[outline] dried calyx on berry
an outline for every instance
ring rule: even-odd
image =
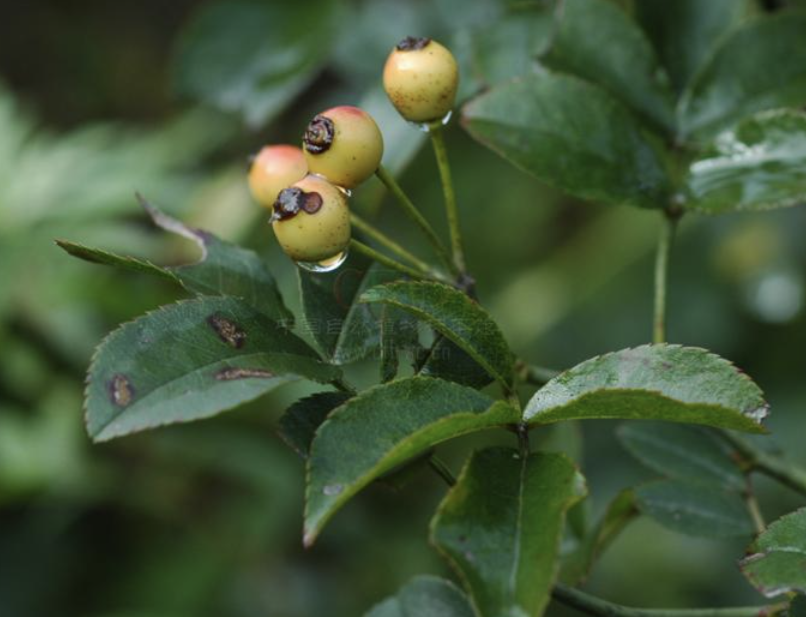
[[[357,107],[347,106],[339,106],[316,115],[309,124],[303,136],[304,155],[310,172],[324,177],[334,184],[348,189],[353,188],[374,174],[380,165],[383,152],[383,137],[377,125],[370,115]]]
[[[385,65],[383,79],[385,91],[393,105],[406,120],[419,123],[428,123],[441,121],[450,113],[454,106],[458,85],[458,65],[452,53],[446,48],[434,40],[427,38],[406,37],[398,43],[389,56]]]
[[[285,189],[280,192],[273,206],[273,220],[286,220],[295,216],[301,211],[310,214],[314,214],[320,210],[323,204],[323,200],[320,194],[315,192],[305,193],[301,188],[295,187],[291,187]]]
[[[285,253],[297,262],[317,262],[330,259],[346,250],[351,238],[350,217],[346,196],[340,189],[321,177],[309,175],[289,188],[281,191],[273,207],[272,226],[276,236]]]

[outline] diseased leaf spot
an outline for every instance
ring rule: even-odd
[[[266,378],[266,379],[275,377],[275,374],[267,370],[229,367],[220,370],[216,373],[215,378],[220,381],[230,381],[251,378]]]
[[[219,314],[214,314],[207,318],[208,323],[223,342],[236,349],[242,348],[246,341],[246,333],[234,322]]]
[[[115,374],[107,385],[110,399],[113,404],[119,407],[125,407],[129,405],[134,398],[135,392],[130,380],[125,375],[119,374]]]

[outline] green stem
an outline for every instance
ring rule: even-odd
[[[442,279],[429,273],[420,271],[397,261],[373,249],[367,245],[352,238],[350,242],[351,249],[364,255],[383,265],[400,272],[416,280],[438,280],[442,282],[447,282]]]
[[[765,532],[766,524],[757,499],[748,478],[748,488],[745,497],[745,502],[754,524],[757,533]]]
[[[355,213],[350,214],[351,224],[356,228],[380,244],[399,257],[407,261],[416,268],[425,273],[434,273],[434,269],[428,264],[414,255],[364,219]]]
[[[530,455],[531,451],[529,436],[529,431],[528,426],[524,423],[522,423],[517,426],[517,432],[520,456],[524,459]]]
[[[653,338],[653,343],[664,343],[666,339],[666,313],[668,268],[670,252],[678,217],[665,213],[657,247],[655,267]]]
[[[806,496],[806,470],[777,455],[764,451],[748,441],[736,435],[726,432],[721,433],[746,460],[749,469],[763,474],[776,480],[780,483],[801,494]]]
[[[432,454],[428,461],[429,467],[442,478],[449,487],[453,487],[456,483],[456,478],[445,462],[440,459],[436,454]]]
[[[541,386],[560,374],[561,371],[545,367],[528,364],[522,361],[518,361],[516,368],[517,373],[521,381],[529,384]]]
[[[434,150],[443,188],[446,212],[450,234],[453,262],[460,273],[466,273],[466,265],[462,243],[462,237],[459,222],[458,210],[447,152],[444,139],[443,127],[439,125],[428,128]]]
[[[562,584],[557,584],[551,594],[554,600],[595,617],[759,617],[763,615],[768,616],[785,609],[786,604],[721,608],[665,609],[652,609],[636,608],[615,604]]]
[[[380,166],[376,172],[376,175],[386,187],[394,197],[405,213],[420,229],[429,241],[442,262],[454,273],[458,274],[443,244],[431,226],[404,192],[394,178],[384,166]]]

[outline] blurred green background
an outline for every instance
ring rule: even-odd
[[[93,447],[83,431],[81,406],[84,372],[96,343],[119,323],[182,296],[164,282],[74,261],[52,243],[62,237],[170,264],[195,259],[193,247],[152,229],[133,198],[136,190],[176,216],[258,250],[267,259],[291,305],[297,304],[294,266],[280,254],[262,212],[250,201],[245,182],[246,156],[268,141],[296,143],[310,115],[333,104],[363,104],[375,114],[387,140],[386,161],[434,225],[444,230],[438,174],[420,133],[397,118],[380,91],[380,74],[388,49],[405,34],[429,35],[452,45],[462,62],[464,95],[530,67],[529,56],[499,57],[501,31],[487,26],[507,20],[495,0],[251,2],[30,0],[4,6],[0,26],[0,617],[248,617],[355,617],[417,573],[450,573],[427,543],[427,523],[445,488],[426,469],[400,490],[372,486],[339,515],[312,551],[301,549],[303,462],[276,437],[276,421],[287,405],[311,389],[292,385],[234,412],[195,425],[178,426]],[[573,202],[507,165],[452,124],[447,132],[471,265],[482,300],[499,321],[518,354],[535,363],[560,369],[602,352],[647,342],[650,334],[652,265],[657,219],[653,213]],[[802,413],[806,404],[804,284],[806,209],[794,208],[773,213],[685,219],[672,257],[669,340],[713,349],[753,375],[772,403],[770,447],[781,447],[806,464]],[[760,601],[734,565],[746,543],[690,540],[642,519],[627,530],[597,567],[588,588],[612,600],[648,606],[724,605]],[[621,488],[648,477],[616,444],[611,423],[586,424],[584,465],[596,513]],[[412,247],[427,250],[373,180],[356,192],[355,206]],[[794,495],[759,481],[764,513],[771,518],[798,506]],[[479,440],[508,440],[507,434],[462,439],[440,450],[455,469]],[[376,371],[369,361],[353,368],[356,380],[370,382]],[[546,25],[539,15],[516,17],[535,33]],[[536,52],[542,40],[539,34],[523,48]]]

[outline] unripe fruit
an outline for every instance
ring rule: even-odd
[[[355,187],[374,174],[380,165],[383,152],[383,140],[381,132],[371,116],[359,108],[350,106],[341,106],[330,109],[315,116],[308,126],[303,137],[303,149],[310,173],[321,175],[334,184],[349,189]]]
[[[264,146],[255,157],[250,167],[248,175],[249,188],[255,200],[267,209],[272,209],[280,191],[303,179],[308,173],[307,164],[300,148],[289,145]]]
[[[278,240],[285,253],[295,261],[315,263],[328,260],[337,256],[346,250],[350,241],[350,215],[346,197],[342,191],[323,178],[309,175],[292,186],[281,191],[274,205],[273,229]]]
[[[453,109],[458,87],[458,67],[455,58],[448,49],[431,39],[407,37],[400,42],[388,57],[383,74],[384,87],[392,104],[405,119],[413,122],[426,123],[442,120]]]

